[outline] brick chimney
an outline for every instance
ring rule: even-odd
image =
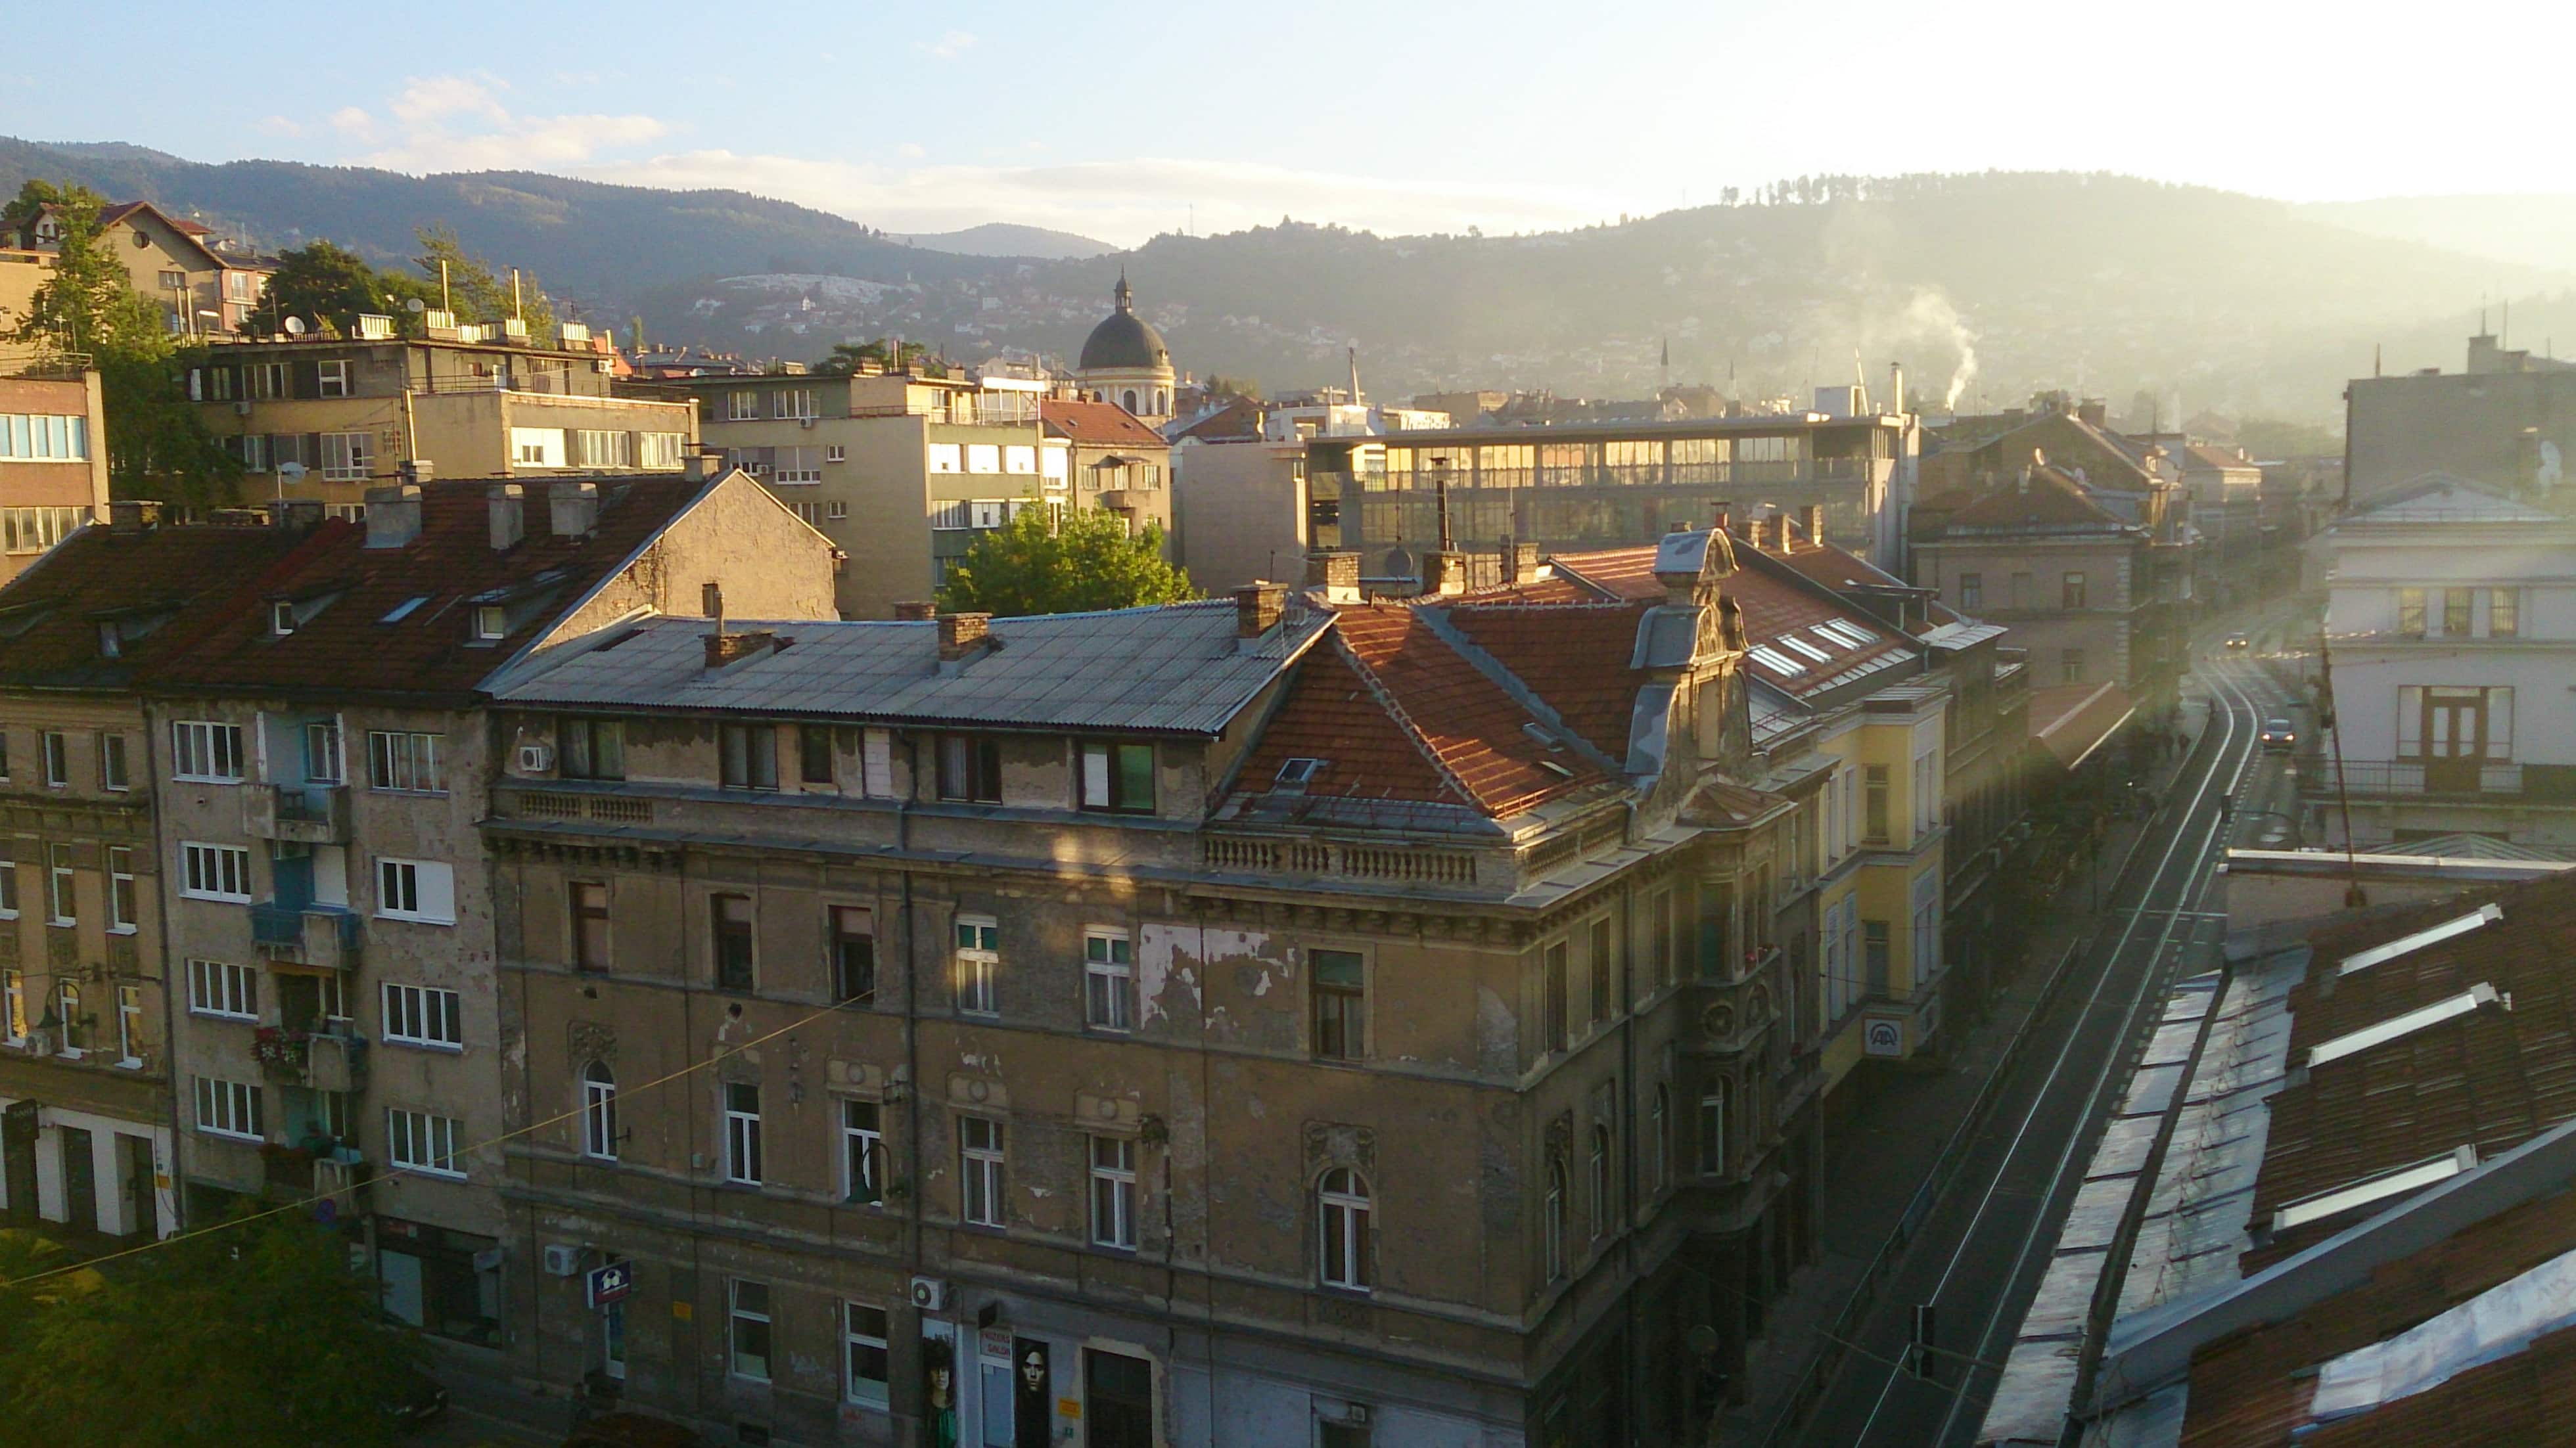
[[[1503,549],[1503,563],[1504,579],[1508,584],[1532,581],[1538,577],[1541,556],[1538,544],[1506,538]]]
[[[117,534],[139,534],[153,530],[160,525],[163,504],[157,501],[119,500],[109,503],[110,532]]]
[[[416,483],[406,481],[392,485],[367,488],[365,501],[366,549],[401,549],[418,539],[422,529],[422,488]]]
[[[924,600],[900,601],[895,604],[895,618],[899,621],[929,621],[937,617],[937,610],[934,602]]]
[[[962,663],[980,649],[988,638],[990,614],[983,612],[964,612],[939,615],[937,619],[939,638],[939,659],[944,664]]]
[[[1821,545],[1826,541],[1825,522],[1826,510],[1822,504],[1809,504],[1804,507],[1803,527],[1810,545]]]
[[[1469,583],[1468,554],[1459,552],[1434,550],[1424,554],[1422,592],[1426,596],[1453,596],[1466,593]]]
[[[1280,623],[1284,609],[1285,587],[1271,582],[1256,582],[1232,590],[1237,612],[1237,638],[1248,643],[1259,640]]]
[[[724,632],[720,626],[719,631],[704,636],[706,667],[711,670],[721,668],[740,659],[771,651],[778,644],[777,635],[771,631]]]
[[[1323,587],[1327,604],[1352,604],[1360,601],[1360,556],[1357,552],[1318,550],[1307,554],[1305,580],[1307,587]]]
[[[491,548],[496,552],[505,552],[523,542],[525,531],[524,491],[518,484],[499,484],[487,489],[487,507]]]
[[[550,533],[559,538],[587,537],[596,530],[599,510],[599,494],[597,484],[590,482],[557,481],[548,490]]]
[[[2107,405],[2105,400],[2100,398],[2089,398],[2079,401],[2076,411],[2079,418],[2084,422],[2099,428],[2107,427]]]

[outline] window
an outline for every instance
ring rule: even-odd
[[[9,778],[7,739],[6,731],[0,731],[0,781],[5,781]]]
[[[1153,744],[1115,743],[1086,743],[1081,746],[1081,808],[1136,813],[1151,813],[1155,806],[1155,752]]]
[[[966,446],[966,471],[971,474],[998,474],[1001,470],[999,446],[995,444],[979,444],[971,443]]]
[[[1613,973],[1613,926],[1607,917],[1592,922],[1590,929],[1588,969],[1591,1021],[1596,1025],[1606,1022],[1611,1015],[1614,994]]]
[[[88,457],[87,417],[64,414],[0,414],[0,460],[21,461],[85,461]],[[87,510],[70,509],[85,515]]]
[[[848,516],[848,505],[845,501],[833,500],[825,503],[825,516],[827,520],[837,521],[846,520]]]
[[[280,637],[288,636],[295,632],[297,620],[295,606],[291,601],[279,600],[271,603],[270,630],[272,635]]]
[[[349,362],[344,359],[321,362],[317,364],[317,392],[321,398],[342,398],[350,396]]]
[[[1928,751],[1916,756],[1913,762],[1912,780],[1914,827],[1917,831],[1928,831],[1940,824],[1942,801],[1940,778],[1940,757],[1937,752]]]
[[[60,1027],[61,1054],[67,1058],[78,1058],[86,1053],[88,1041],[88,1022],[84,1013],[84,1001],[79,982],[62,978],[56,984],[54,1008]]]
[[[2070,571],[2063,574],[2061,606],[2064,610],[2072,611],[2086,609],[2086,575],[2079,571]]]
[[[1699,1169],[1704,1175],[1722,1175],[1726,1169],[1726,1094],[1724,1082],[1712,1083],[1699,1102]]]
[[[733,391],[726,394],[727,411],[725,421],[757,420],[760,415],[760,394],[756,391],[746,389]]]
[[[1090,1137],[1091,1239],[1095,1245],[1131,1250],[1136,1247],[1137,1172],[1135,1142],[1127,1138],[1098,1136]]]
[[[373,461],[373,440],[371,434],[360,432],[326,433],[319,435],[322,477],[327,481],[365,481],[371,476]]]
[[[1568,945],[1560,941],[1545,947],[1542,989],[1543,1039],[1545,1049],[1562,1052],[1569,1044],[1569,1013]]]
[[[573,925],[575,966],[581,971],[604,972],[610,969],[612,961],[608,885],[600,882],[572,882],[569,888]]]
[[[876,984],[876,961],[872,911],[866,907],[831,907],[831,960],[836,998],[842,1002],[872,1003]]]
[[[137,1067],[142,1064],[143,1022],[143,1003],[141,986],[121,985],[116,990],[118,1022],[119,1065]]]
[[[48,787],[65,788],[70,784],[70,768],[68,758],[68,744],[66,735],[56,731],[45,731],[40,736],[45,783]]]
[[[453,990],[388,983],[383,985],[383,1038],[390,1043],[461,1050],[464,1046],[461,1030],[461,996]]]
[[[496,641],[505,638],[509,631],[508,613],[505,607],[495,605],[477,606],[473,611],[473,637],[479,641]]]
[[[927,470],[934,474],[954,474],[962,471],[961,445],[954,443],[929,443],[926,449]]]
[[[753,905],[750,897],[737,894],[719,894],[710,897],[713,948],[717,988],[730,991],[749,992],[755,988],[755,938]]]
[[[638,434],[638,466],[648,469],[666,469],[680,466],[682,449],[686,437],[680,433],[647,432]]]
[[[2461,638],[2471,636],[2474,590],[2466,588],[2445,588],[2443,592],[2443,633],[2446,637]]]
[[[238,782],[242,777],[242,731],[238,725],[191,721],[173,721],[174,777],[181,780],[203,782]]]
[[[726,1083],[723,1088],[725,1131],[725,1177],[728,1182],[757,1186],[763,1181],[761,1095],[758,1084]]]
[[[1371,1200],[1367,1185],[1357,1172],[1344,1167],[1326,1171],[1319,1181],[1318,1198],[1320,1280],[1324,1285],[1355,1291],[1368,1291],[1372,1281]]]
[[[1962,573],[1958,578],[1960,605],[1963,610],[1975,610],[1982,607],[1982,579],[1979,573]]]
[[[576,466],[595,469],[626,469],[634,467],[634,435],[623,431],[581,429],[572,433],[573,459]]]
[[[1547,1163],[1543,1211],[1543,1232],[1544,1280],[1552,1282],[1562,1277],[1566,1271],[1565,1248],[1568,1184],[1565,1164],[1561,1156],[1552,1155]]]
[[[798,732],[800,782],[811,785],[829,785],[835,781],[835,763],[832,729],[827,725],[800,725]]]
[[[255,1141],[263,1136],[261,1088],[255,1085],[197,1076],[195,1083],[197,1128],[203,1133]]]
[[[1362,1060],[1366,1045],[1364,963],[1358,952],[1319,949],[1309,952],[1312,972],[1313,1054],[1325,1059]]]
[[[309,722],[303,727],[304,765],[307,780],[315,783],[338,784],[344,782],[340,727],[337,719]]]
[[[2069,684],[2082,682],[2085,671],[2085,651],[2080,648],[2066,648],[2061,650],[2061,683]]]
[[[137,881],[133,865],[133,849],[125,847],[110,847],[107,852],[109,886],[108,890],[109,934],[131,934],[137,931],[139,920],[139,905]]]
[[[455,924],[453,876],[452,866],[444,862],[383,858],[378,861],[378,897],[376,915],[381,918],[445,925]]]
[[[250,857],[246,848],[183,842],[181,846],[182,866],[181,895],[191,898],[246,903],[251,900]]]
[[[582,1134],[584,1155],[601,1160],[616,1160],[619,1154],[620,1134],[618,1129],[616,1096],[617,1090],[613,1069],[604,1061],[592,1061],[584,1069],[582,1081]]]
[[[560,743],[559,772],[566,778],[615,781],[624,779],[622,722],[616,720],[567,717],[560,722],[557,734]]]
[[[48,904],[50,923],[57,926],[69,926],[77,923],[76,881],[74,848],[69,845],[55,844],[48,846]]]
[[[1885,844],[1890,841],[1890,775],[1887,765],[1871,764],[1864,767],[1864,843]]]
[[[2495,638],[2510,638],[2518,636],[2518,590],[2499,588],[2490,591],[2489,636]]]
[[[1134,1014],[1133,996],[1134,980],[1131,937],[1125,932],[1092,928],[1085,933],[1085,1023],[1095,1028],[1123,1031],[1132,1029]]]
[[[998,1014],[997,976],[998,972],[998,925],[988,918],[960,917],[956,923],[956,961],[955,968],[957,1007],[961,1012],[990,1015]]]
[[[12,507],[0,511],[0,527],[5,527],[5,550],[10,553],[33,553],[45,551],[90,522],[89,510],[75,506],[39,506],[35,507]]]
[[[821,465],[818,460],[818,450],[811,447],[779,447],[774,449],[775,459],[773,470],[768,480],[775,484],[818,484],[822,479]]]
[[[388,1158],[393,1165],[427,1174],[461,1178],[467,1175],[457,1160],[462,1126],[460,1119],[395,1108],[387,1111]]]
[[[959,1119],[961,1162],[961,1210],[964,1221],[972,1224],[996,1227],[1005,1226],[1004,1129],[1001,1123],[978,1117],[963,1117]]]
[[[289,393],[287,364],[280,362],[250,364],[245,368],[248,378],[250,395],[257,400],[274,400],[287,397]],[[248,282],[248,276],[242,276],[241,280]]]
[[[778,786],[776,759],[776,727],[764,724],[725,724],[720,726],[721,783],[725,788],[740,789],[777,790]]]
[[[0,970],[0,1039],[13,1046],[24,1046],[29,1034],[29,1021],[24,993],[25,981],[23,973],[14,969]]]
[[[1596,1124],[1591,1131],[1589,1163],[1590,1200],[1589,1205],[1592,1235],[1597,1239],[1606,1236],[1611,1229],[1614,1212],[1614,1196],[1612,1174],[1612,1136],[1607,1125]]]
[[[889,1405],[890,1366],[888,1344],[889,1318],[885,1309],[852,1302],[844,1304],[846,1377],[845,1399],[852,1404],[883,1409]]]
[[[731,1372],[735,1376],[759,1382],[770,1382],[772,1345],[769,1288],[764,1284],[733,1280],[729,1282],[729,1331]]]
[[[369,783],[374,790],[417,793],[444,793],[443,758],[443,733],[369,731]]]
[[[843,1187],[846,1200],[856,1203],[880,1204],[883,1200],[887,1163],[882,1126],[882,1106],[876,1102],[851,1099],[842,1101]]]
[[[938,737],[938,792],[941,799],[975,802],[999,803],[1001,796],[998,740],[969,735],[949,734]]]
[[[817,417],[816,393],[810,389],[780,389],[772,393],[773,417],[779,419],[804,419]]]
[[[190,1012],[194,1014],[254,1021],[258,1016],[257,973],[253,968],[202,959],[189,959],[187,965]]]
[[[510,430],[511,460],[514,465],[555,468],[565,466],[567,458],[567,434],[565,429],[555,428],[512,426]]]
[[[825,463],[830,464],[846,462],[846,450],[843,444],[834,443],[825,445]]]
[[[2398,607],[2397,630],[2400,634],[2413,637],[2423,637],[2427,631],[2427,611],[2425,589],[2411,587],[2397,589]]]
[[[109,731],[99,736],[101,779],[102,789],[113,792],[125,792],[131,788],[126,735]]]
[[[1871,995],[1884,997],[1890,993],[1890,928],[1886,920],[1863,920],[1862,925],[1864,967],[1866,988]]]

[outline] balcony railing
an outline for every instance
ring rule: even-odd
[[[335,969],[354,969],[359,956],[360,924],[358,915],[344,907],[286,905],[271,901],[250,906],[254,943],[267,958]]]
[[[2446,759],[2390,760],[2347,760],[2341,766],[2343,792],[2353,798],[2375,800],[2422,799],[2447,801],[2576,805],[2576,766]],[[2335,765],[2329,760],[2307,767],[2311,789],[2318,794],[2331,794],[2336,784]]]
[[[242,790],[243,830],[252,837],[315,844],[345,843],[348,837],[348,789],[343,785],[327,783],[301,783]]]

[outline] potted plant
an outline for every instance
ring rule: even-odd
[[[311,1037],[309,1032],[261,1026],[254,1034],[254,1055],[265,1073],[282,1076],[302,1075],[309,1057]]]

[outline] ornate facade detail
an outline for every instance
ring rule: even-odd
[[[1375,1159],[1375,1131],[1366,1126],[1310,1121],[1305,1125],[1305,1157],[1306,1175],[1311,1178],[1327,1168],[1352,1166],[1367,1175],[1373,1174]]]
[[[615,1029],[605,1024],[576,1020],[569,1024],[569,1041],[572,1059],[579,1061],[597,1060],[614,1061],[617,1048]]]

